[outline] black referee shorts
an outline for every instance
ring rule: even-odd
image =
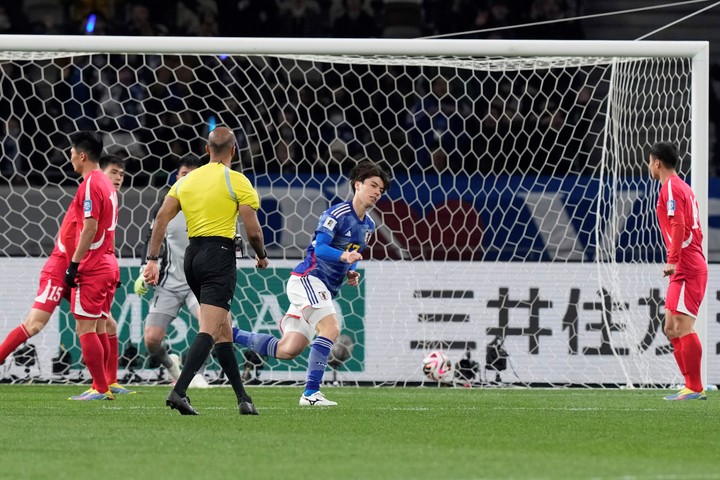
[[[237,280],[236,263],[233,240],[225,237],[192,237],[185,252],[184,269],[188,285],[191,289],[200,303],[219,307],[229,311],[233,300]]]

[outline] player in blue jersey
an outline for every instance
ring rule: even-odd
[[[233,328],[234,341],[261,355],[282,359],[294,359],[308,346],[312,344],[309,356],[306,386],[299,402],[300,406],[334,406],[338,403],[326,399],[320,391],[320,387],[332,345],[339,335],[340,327],[332,300],[337,294],[346,278],[349,285],[358,286],[360,275],[356,270],[357,262],[363,258],[360,252],[364,249],[375,230],[375,223],[367,213],[390,186],[390,176],[376,164],[366,161],[358,164],[350,173],[350,183],[353,193],[353,199],[333,206],[322,214],[305,258],[292,272],[286,286],[290,307],[280,322],[280,328],[283,333],[281,340],[270,334],[255,333]]]

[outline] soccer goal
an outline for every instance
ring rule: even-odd
[[[133,294],[149,209],[162,198],[181,158],[202,155],[208,132],[218,124],[235,130],[239,153],[235,163],[255,184],[262,198],[261,217],[272,263],[268,271],[256,272],[250,257],[239,260],[234,321],[243,328],[280,334],[277,323],[287,306],[283,285],[311,238],[321,211],[351,195],[345,174],[358,159],[369,158],[391,170],[395,183],[371,213],[380,227],[359,268],[363,280],[358,288],[344,287],[336,301],[343,327],[325,379],[343,384],[428,385],[433,382],[423,375],[423,359],[438,349],[455,365],[455,382],[483,385],[586,386],[665,386],[682,382],[663,331],[664,251],[654,215],[658,186],[646,175],[647,148],[658,139],[676,141],[682,153],[681,175],[691,179],[706,229],[708,201],[708,42],[575,42],[543,41],[262,39],[56,36],[2,36],[0,118],[4,127],[0,193],[0,334],[5,335],[23,319],[34,299],[40,267],[52,248],[59,221],[78,183],[69,164],[67,134],[82,128],[103,131],[107,151],[128,159],[117,239],[123,277],[113,312],[119,324],[121,363],[126,381],[164,382],[169,378],[147,359],[141,336],[148,299]],[[27,342],[35,347],[7,360],[0,373],[6,381],[76,381],[84,379],[78,344],[65,304],[45,331]],[[264,383],[300,382],[305,378],[305,355],[291,362],[254,358],[237,351],[248,378]],[[720,365],[714,346],[720,339],[716,303],[705,301],[698,325],[715,384]],[[197,325],[184,310],[169,330],[168,348],[183,356]],[[214,362],[207,368],[212,380],[223,381]]]

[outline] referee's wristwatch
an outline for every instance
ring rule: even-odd
[[[159,257],[155,255],[149,255],[146,257],[146,261],[158,261]]]

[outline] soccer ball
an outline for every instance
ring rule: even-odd
[[[453,374],[453,365],[450,359],[441,351],[433,351],[423,359],[423,373],[430,379],[434,381],[446,381],[452,378]]]

